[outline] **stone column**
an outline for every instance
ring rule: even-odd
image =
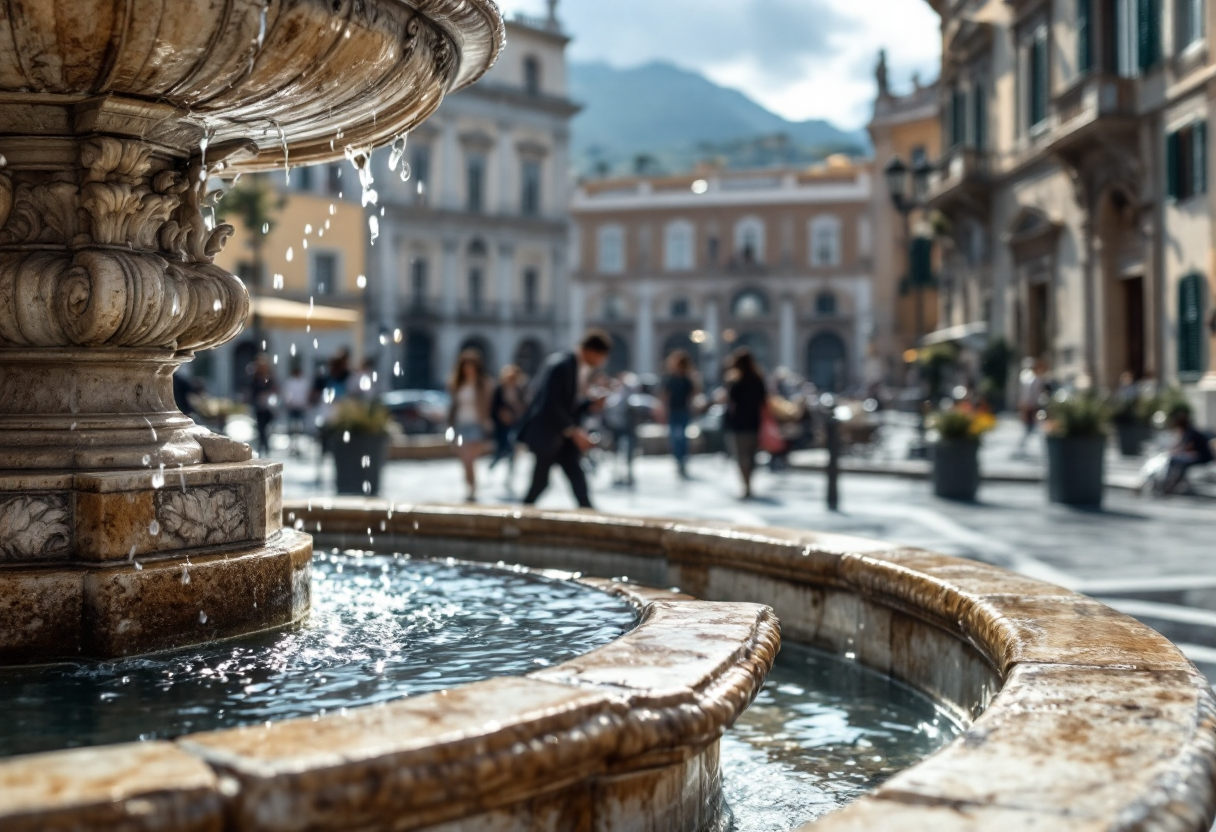
[[[720,377],[721,362],[724,357],[719,318],[719,304],[717,298],[711,296],[705,300],[705,317],[704,329],[707,336],[702,353],[702,374],[707,384],[715,384]]]
[[[637,341],[637,353],[635,365],[632,369],[639,373],[649,373],[654,372],[655,349],[654,338],[653,296],[653,285],[648,281],[643,281],[638,284],[637,298],[638,308],[636,321]]]
[[[498,248],[497,277],[498,309],[498,325],[494,334],[497,355],[496,359],[499,365],[509,363],[513,358],[514,347],[513,340],[514,331],[515,275],[516,271],[514,246],[508,243],[501,243]],[[494,371],[498,368],[488,368]]]
[[[792,371],[796,369],[796,311],[794,299],[789,296],[783,296],[780,301],[779,342],[779,364]]]
[[[499,212],[504,215],[509,215],[517,213],[516,200],[517,195],[514,186],[517,159],[513,143],[510,125],[506,123],[500,123],[498,127],[497,148],[496,154],[499,171],[498,200]]]

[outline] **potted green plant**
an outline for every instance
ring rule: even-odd
[[[931,479],[934,494],[941,498],[964,501],[975,501],[980,481],[978,454],[981,436],[995,426],[995,418],[989,413],[961,406],[957,406],[931,414],[928,425],[936,439],[933,445]]]
[[[1153,418],[1158,408],[1158,401],[1155,397],[1140,393],[1134,396],[1115,396],[1110,406],[1110,415],[1121,454],[1126,457],[1139,457],[1144,445],[1153,437]]]
[[[1047,448],[1049,500],[1070,505],[1097,506],[1102,502],[1104,482],[1105,452],[1109,414],[1106,404],[1095,394],[1088,392],[1054,399],[1048,407]]]
[[[387,457],[390,413],[382,403],[356,398],[346,398],[337,404],[326,426],[326,443],[335,458],[336,489],[339,494],[375,495],[379,493],[382,469]]]

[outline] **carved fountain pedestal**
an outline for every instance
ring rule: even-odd
[[[212,177],[340,158],[349,146],[363,151],[401,135],[432,112],[448,90],[470,83],[491,65],[502,44],[502,24],[491,2],[462,0],[268,0],[148,0],[136,7],[93,0],[14,0],[0,16],[0,423],[0,663],[141,653],[249,632],[294,621],[308,611],[311,539],[281,525],[281,466],[253,458],[249,447],[199,428],[173,405],[172,373],[179,364],[236,336],[249,313],[249,296],[241,281],[211,263],[233,229],[205,221]]]

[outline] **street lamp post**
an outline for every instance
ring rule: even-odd
[[[914,320],[913,347],[917,347],[924,335],[924,292],[927,276],[920,274],[914,263],[914,245],[911,232],[911,214],[915,211],[925,209],[929,175],[932,171],[932,165],[922,156],[914,160],[911,168],[896,154],[887,165],[884,171],[891,200],[894,208],[901,215],[908,277],[914,294]],[[924,458],[927,454],[925,439],[925,409],[922,401],[917,427],[918,436],[917,443],[909,450],[909,457]]]

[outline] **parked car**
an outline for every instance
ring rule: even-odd
[[[450,397],[446,392],[433,390],[396,390],[385,393],[382,397],[382,401],[405,434],[422,434],[440,432],[445,428],[449,417]]]

